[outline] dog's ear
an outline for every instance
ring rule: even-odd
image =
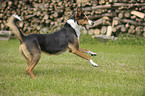
[[[82,13],[82,8],[80,7],[78,8],[77,9],[77,15],[80,17],[83,12]]]
[[[77,17],[80,17],[83,12],[82,11],[82,7],[78,7],[77,10]]]
[[[77,11],[75,15],[75,19],[78,20],[79,20],[79,17],[80,19],[82,12],[83,14],[82,10],[82,7],[79,7],[78,6]]]

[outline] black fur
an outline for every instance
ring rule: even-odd
[[[23,37],[23,42],[27,43],[25,44],[31,44],[27,46],[32,46],[32,44],[40,45],[37,47],[40,47],[40,50],[47,53],[52,54],[54,54],[64,50],[68,47],[68,43],[72,43],[73,45],[74,41],[74,37],[76,36],[77,37],[75,30],[67,23],[65,23],[64,27],[58,31],[50,34],[34,34],[28,35],[25,37]],[[26,48],[29,49],[31,48]]]

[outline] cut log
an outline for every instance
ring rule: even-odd
[[[117,30],[114,26],[112,29],[112,32],[116,32]]]
[[[136,19],[136,16],[131,16],[131,19]]]
[[[140,4],[136,3],[137,4],[133,4],[119,3],[113,3],[115,4],[110,5],[112,4],[104,5],[100,5],[91,7],[87,7],[82,9],[84,11],[88,11],[100,9],[107,8],[117,7],[124,6],[145,6],[145,3]]]
[[[106,14],[98,15],[89,15],[88,18],[91,19],[97,19],[105,16],[110,17],[112,17],[116,15],[114,14],[104,13]]]
[[[109,26],[107,28],[107,34],[105,35],[110,36],[111,36],[112,32],[112,28],[113,27]]]
[[[93,35],[94,33],[94,29],[90,29],[88,32],[89,35]]]
[[[127,23],[125,26],[127,28],[131,26]]]
[[[49,15],[45,14],[46,15],[42,18],[45,20],[47,20],[49,17]]]
[[[145,26],[145,23],[142,23],[131,20],[127,19],[120,19],[117,17],[114,18],[120,21],[125,23],[129,23],[135,25],[140,25]]]
[[[125,15],[125,17],[129,18],[130,17],[130,13],[128,12],[126,12]]]
[[[103,23],[103,20],[111,20],[107,17],[103,17],[95,21],[93,26],[88,26],[88,28],[93,28]]]
[[[101,34],[105,34],[107,32],[107,28],[108,27],[104,26],[101,28]]]
[[[125,26],[123,25],[121,28],[121,32],[126,32],[126,30],[127,30]]]
[[[100,29],[95,29],[94,32],[95,36],[96,35],[100,34]]]
[[[135,33],[135,26],[133,25],[131,25],[129,31],[128,29],[128,33]]]
[[[9,40],[12,33],[11,31],[0,31],[0,40]]]
[[[114,36],[101,35],[95,35],[91,37],[96,39],[96,40],[108,42],[106,41],[110,40],[116,40],[116,38],[114,38]]]
[[[2,5],[0,9],[0,29],[3,30],[9,30],[9,28],[5,26],[6,21],[10,16],[12,14],[16,14],[22,17],[22,22],[18,22],[19,26],[25,33],[40,32],[41,29],[47,27],[51,30],[57,30],[61,28],[69,18],[76,10],[81,4],[84,12],[85,12],[89,19],[94,19],[91,21],[95,21],[95,22],[94,26],[89,26],[89,28],[94,31],[87,34],[100,34],[101,31],[103,35],[107,33],[108,36],[109,27],[112,28],[113,35],[114,35],[121,32],[128,32],[134,35],[138,35],[136,34],[142,35],[145,31],[145,4],[144,0],[87,0],[88,2],[87,3],[79,4],[75,3],[78,1],[74,0],[15,0],[14,2],[11,0],[2,0],[1,2],[0,0],[1,6]],[[105,26],[107,31],[103,32],[102,26]],[[103,5],[99,5],[99,3],[101,4]],[[116,18],[116,19],[113,18],[117,17]],[[131,27],[134,26],[134,28]],[[32,30],[29,29],[32,28]]]
[[[118,16],[120,19],[123,18],[124,14],[123,13],[119,13]]]
[[[137,26],[135,29],[137,35],[140,35],[143,31],[143,27],[141,26]]]
[[[141,18],[144,18],[145,16],[145,14],[141,12],[136,11],[132,11],[131,14],[135,14],[133,15],[137,16]]]
[[[116,24],[117,26],[119,22],[117,19],[113,19],[112,26],[113,28]]]
[[[87,30],[83,30],[82,32],[83,34],[87,34],[89,32]]]

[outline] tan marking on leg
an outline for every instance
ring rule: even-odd
[[[85,51],[90,51],[90,50],[82,48],[79,49],[84,52]]]
[[[29,48],[32,48],[28,50],[30,51],[28,51],[26,46],[24,47],[25,53],[26,54],[28,54],[29,61],[29,65],[30,64],[26,70],[26,72],[31,76],[29,77],[35,78],[34,73],[33,75],[33,70],[36,65],[40,59],[41,55],[41,51],[39,45],[38,46],[35,42],[31,44],[30,43],[30,47],[28,44]],[[25,49],[26,49],[26,50],[25,51]],[[29,57],[30,57],[30,58],[29,59]]]
[[[21,44],[19,47],[19,52],[22,57],[24,57],[25,61],[26,61],[28,66],[29,66],[29,58],[27,58],[23,52],[23,46]]]
[[[86,49],[80,48],[81,51],[85,53],[90,54],[92,56],[96,56],[98,54],[96,53],[95,53]]]
[[[31,76],[29,77],[35,78],[34,73],[33,75],[33,70],[36,65],[40,59],[41,55],[41,52],[39,48],[32,46],[35,48],[33,48],[28,51],[28,50],[25,44],[24,43],[20,45],[19,50],[20,54],[25,58],[28,64],[28,68],[26,69],[26,73],[27,73]]]
[[[31,53],[29,52],[25,44],[21,44],[19,50],[22,50],[23,53],[28,60],[31,61],[32,57]]]
[[[68,46],[72,52],[73,53],[89,61],[90,59],[90,57],[89,57],[80,50],[76,48],[73,44],[69,44]]]
[[[35,54],[34,56],[33,54],[32,61],[31,60],[30,64],[26,71],[30,76],[30,77],[35,78],[34,73],[33,75],[33,70],[36,65],[40,59],[41,55],[42,54]]]

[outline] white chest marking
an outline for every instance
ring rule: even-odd
[[[82,27],[77,24],[77,22],[73,22],[75,21],[73,19],[69,19],[68,21],[67,19],[67,23],[69,23],[74,30],[75,30],[78,37],[78,40],[81,33],[80,30]]]

